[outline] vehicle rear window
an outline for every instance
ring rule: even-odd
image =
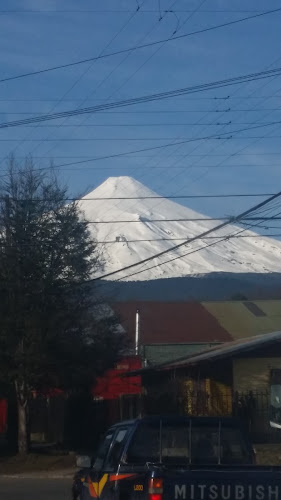
[[[179,423],[163,422],[161,427],[159,422],[146,423],[139,425],[134,434],[130,445],[127,452],[127,462],[141,464],[148,462],[155,462],[176,463],[212,464],[223,463],[227,464],[231,463],[235,464],[250,463],[251,459],[248,449],[244,441],[240,430],[235,428],[204,425],[189,424],[188,421]]]
[[[132,463],[159,462],[160,460],[160,436],[162,433],[162,459],[167,461],[174,458],[180,458],[184,461],[186,461],[189,455],[188,439],[189,437],[187,428],[171,424],[162,425],[162,431],[161,433],[159,424],[143,424],[138,427],[132,439],[127,455],[127,462]]]
[[[242,464],[251,463],[249,451],[245,443],[240,430],[235,428],[227,427],[221,427],[221,429],[217,426],[194,426],[191,433],[191,451],[192,463],[201,464],[199,463],[213,464],[219,463],[226,464]]]

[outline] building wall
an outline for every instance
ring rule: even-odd
[[[269,384],[270,380],[270,373],[271,369],[281,369],[281,357],[276,358],[253,358],[237,359],[233,360],[233,387],[234,391],[246,392],[251,391],[268,391],[270,388]]]

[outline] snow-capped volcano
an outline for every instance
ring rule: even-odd
[[[131,177],[110,177],[97,188],[88,194],[79,202],[87,220],[91,222],[90,228],[98,244],[103,263],[101,274],[106,274],[142,260],[176,245],[184,240],[197,236],[205,231],[218,225],[218,221],[207,220],[185,221],[174,221],[174,219],[203,219],[207,217],[168,199],[157,199],[157,194]],[[281,242],[270,238],[262,237],[251,231],[243,231],[242,236],[213,244],[226,235],[238,233],[242,229],[231,225],[210,235],[212,238],[201,239],[151,261],[115,275],[108,279],[123,279],[129,274],[143,270],[140,274],[125,279],[132,280],[150,280],[158,278],[182,277],[216,272],[239,273],[260,273],[281,272]],[[182,257],[159,266],[162,262],[182,256]],[[207,245],[212,245],[199,251],[195,251]],[[152,270],[146,270],[155,264]]]

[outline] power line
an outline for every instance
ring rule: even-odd
[[[104,58],[112,57],[113,56],[128,52],[132,50],[137,50],[157,45],[166,42],[177,40],[211,31],[236,24],[267,15],[279,12],[281,11],[281,8],[265,11],[259,13],[235,20],[212,26],[191,32],[184,34],[171,37],[157,41],[151,42],[137,46],[132,47],[101,55],[85,59],[74,62],[56,66],[32,72],[17,75],[12,77],[8,77],[0,80],[0,83],[23,78],[53,71],[83,64]]]
[[[196,195],[167,195],[163,196],[159,195],[151,196],[142,196],[126,197],[122,196],[112,197],[99,197],[69,198],[65,198],[65,201],[89,201],[112,200],[135,200],[158,199],[190,199],[213,198],[221,198],[244,197],[264,197],[271,196],[275,193],[237,193],[233,194],[210,194]],[[10,197],[10,199],[16,202],[29,201],[47,201],[46,199],[32,198],[23,198],[19,199]],[[6,198],[0,198],[1,202]]]
[[[180,170],[177,169],[174,173],[173,175],[173,179],[182,172],[182,169]],[[279,59],[278,61],[277,59],[276,63],[272,64],[272,66],[271,67],[278,66]],[[179,146],[175,151],[173,147],[173,152],[179,151],[177,150],[182,146]],[[264,70],[272,69],[270,67],[269,68],[264,68]],[[198,143],[196,144],[202,144],[201,140],[200,143],[196,142]],[[158,201],[158,206],[161,202]],[[226,138],[223,142],[224,142],[228,139]],[[181,137],[176,138],[179,139],[181,139]],[[118,228],[120,228],[120,225],[118,225]],[[157,165],[159,164],[161,160],[160,160]],[[222,115],[219,116],[219,117],[220,118]],[[123,227],[121,224],[121,228]],[[203,120],[205,117],[204,115]],[[121,218],[120,215],[119,218]],[[214,119],[213,122],[214,124]],[[112,237],[112,232],[111,235]],[[200,121],[202,121],[201,119]],[[174,194],[176,194],[175,192]]]
[[[154,219],[132,220],[131,219],[125,220],[102,220],[90,221],[86,220],[85,222],[89,225],[114,224],[126,223],[127,224],[131,223],[138,224],[136,223],[148,224],[158,222],[164,223],[177,222],[206,222],[223,221],[223,220],[228,221],[231,219],[229,217],[199,217],[197,218],[181,218],[173,219],[175,218],[167,219],[168,218],[162,219]],[[247,217],[243,220],[252,221],[270,221],[281,220],[281,217],[277,216],[276,217],[268,216],[270,217],[263,216],[265,217]],[[235,221],[236,219],[234,215],[230,221]]]
[[[163,127],[167,126],[171,127],[176,126],[184,126],[182,127],[191,126],[216,126],[229,125],[233,123],[230,120],[229,122],[207,123],[164,123],[148,123],[138,124],[134,123],[120,124],[88,124],[90,123],[84,124],[64,124],[63,127],[71,128],[84,127],[89,128],[93,127],[97,128],[110,127],[118,127],[116,128],[125,127],[129,128],[134,127]],[[37,127],[33,125],[26,125],[26,127],[35,128],[44,128],[57,127],[57,125],[51,124],[46,125],[37,125]],[[236,122],[232,125],[252,125],[256,122]]]
[[[226,161],[231,158],[233,162],[234,157],[243,152],[250,146],[245,146],[237,150],[234,154],[230,154],[227,158]],[[265,81],[265,84],[264,81],[260,87],[259,85],[259,92],[262,88],[263,90],[277,78],[276,76],[271,79]],[[265,97],[261,100],[263,101],[259,101],[259,106],[255,100],[255,105],[251,108],[254,110],[262,104],[264,108],[265,102],[269,99]],[[273,61],[268,67],[264,68],[266,70],[279,65],[280,60],[280,56],[278,59]],[[269,114],[273,112],[271,111],[265,114],[263,113],[262,117],[255,120],[256,123],[262,119],[262,121],[268,120]],[[197,177],[196,181],[200,180],[208,174],[209,170],[208,168],[207,171],[201,175]],[[255,140],[250,140],[252,149],[254,144],[255,144],[262,139],[260,138],[255,138]],[[257,89],[250,93],[251,96],[256,96]],[[276,92],[275,90],[274,95],[278,95],[280,88]],[[217,165],[221,165],[224,163],[220,160]],[[264,138],[270,135],[268,134],[264,134]],[[272,135],[272,130],[270,130],[270,134]],[[215,151],[213,147],[212,152]],[[236,89],[237,92],[237,86]],[[221,148],[221,143],[220,146]]]
[[[160,93],[147,95],[119,101],[97,105],[85,108],[81,108],[44,115],[37,116],[15,121],[0,123],[0,128],[8,128],[27,124],[34,123],[83,114],[93,113],[110,109],[129,106],[167,99],[173,97],[177,97],[182,95],[195,93],[213,89],[257,80],[267,78],[274,76],[280,76],[281,72],[281,67],[274,69],[240,76],[193,86]]]
[[[125,240],[120,240],[114,239],[116,240],[95,241],[95,244],[101,245],[101,244],[130,243],[152,242],[173,241],[184,241],[187,239],[185,238],[158,238],[154,239],[139,239],[131,240],[123,239]],[[267,234],[245,235],[240,235],[228,237],[228,239],[233,239],[233,238],[237,239],[244,238],[252,238],[281,237],[281,233],[273,234]],[[214,239],[218,239],[218,236],[207,236],[199,239],[203,240]]]
[[[160,149],[164,147],[169,147],[176,146],[180,144],[184,144],[201,140],[212,139],[218,139],[230,133],[229,132],[225,132],[219,135],[213,135],[185,140],[176,142],[168,143],[164,145],[155,146],[147,148],[142,148],[137,150],[119,153],[97,157],[91,159],[83,160],[76,162],[63,163],[55,166],[57,167],[61,167],[88,163],[93,161],[97,161],[105,159],[116,158],[132,154],[130,153],[135,153]],[[246,128],[234,131],[231,132],[234,133],[261,127],[281,123],[281,121],[273,122],[267,125],[257,125],[254,127]]]
[[[197,165],[195,169],[210,168],[225,168],[229,169],[236,168],[262,168],[266,167],[269,168],[280,167],[280,162],[274,164],[270,163],[262,164],[244,164],[222,165],[218,164],[210,165]],[[56,159],[60,160],[65,159],[78,159],[80,158],[92,160],[92,157],[84,155],[76,156],[70,155],[72,156],[57,156],[53,157],[47,156],[33,156],[33,159],[52,159],[52,160]],[[82,167],[70,169],[63,169],[61,170],[78,171],[83,169],[89,170],[93,169],[118,170],[120,167],[108,166],[97,166],[95,165],[90,167]],[[281,155],[281,150],[280,152],[266,153],[259,153],[237,154],[237,156],[254,156]],[[140,169],[171,169],[171,166],[143,165]],[[132,154],[129,158],[124,157],[116,158],[118,160],[124,159],[129,160],[132,158],[142,159],[143,158],[152,158],[152,155],[136,155]],[[189,164],[185,165],[178,165],[172,168],[174,169],[185,169],[191,168]],[[25,156],[14,156],[15,160],[22,160],[26,158],[26,154]],[[227,154],[218,154],[209,156],[216,157],[220,157],[227,156]],[[124,169],[135,168],[135,166],[131,165],[127,165]],[[202,157],[206,155],[192,155],[191,153],[190,157]],[[174,155],[174,154],[170,157],[183,157],[187,155]],[[6,160],[9,158],[6,156],[0,158],[2,160]],[[105,159],[102,156],[101,159]]]
[[[118,37],[124,30],[128,26],[131,21],[137,14],[140,8],[140,5],[126,20],[114,35],[106,44],[102,50],[100,51],[99,56],[102,56],[110,46]],[[92,61],[91,63],[75,81],[71,86],[55,104],[48,113],[52,113],[67,96],[77,85],[85,76],[92,68],[95,65],[96,61]],[[25,136],[18,144],[14,151],[15,152],[23,143],[27,141],[30,136],[32,135],[32,131]],[[39,143],[34,150],[38,148],[43,141],[40,139]],[[37,123],[35,127],[36,128],[40,125]],[[59,125],[60,128],[64,123],[64,122]],[[52,135],[50,134],[47,139]],[[86,101],[84,99],[83,103]],[[66,121],[67,119],[63,120]]]
[[[118,32],[110,41],[99,55],[103,55],[113,42],[119,35],[125,29],[135,16],[137,16],[144,3],[144,0],[140,4],[137,0],[137,7],[135,11],[130,15],[128,19]],[[100,81],[86,98],[80,100],[79,108],[83,107],[90,97],[92,97],[103,84],[112,74],[116,70],[115,69],[109,73],[101,82]],[[57,130],[63,126],[64,126],[68,119],[67,116],[63,121],[57,124]],[[130,53],[127,53],[123,59],[118,63],[117,68],[123,64],[127,57],[129,57]],[[42,140],[33,150],[31,154],[39,148],[41,144],[42,144],[46,141]],[[57,147],[53,146],[52,148],[47,151],[47,155]],[[90,65],[89,69],[93,67],[96,62],[97,61],[93,61]],[[136,43],[142,43],[143,39]],[[51,137],[51,133],[48,137]],[[107,100],[104,102],[107,102],[108,98]]]
[[[122,240],[116,240],[94,241],[94,245],[100,245],[120,243],[133,243],[152,242],[177,241],[185,241],[187,238],[156,238],[154,239],[146,239],[126,240],[128,239]],[[229,239],[252,238],[256,239],[261,238],[268,238],[281,237],[281,233],[273,233],[271,234],[265,234],[245,235],[237,234],[237,236],[233,235],[224,237],[223,239]],[[6,243],[0,243],[0,247],[25,247],[23,246],[30,247],[36,247],[39,245],[28,243],[18,243],[14,245],[10,245]],[[206,236],[208,237],[198,238],[201,240],[218,239],[218,236]]]
[[[169,114],[174,113],[172,114],[181,113],[210,113],[237,112],[248,112],[271,111],[280,111],[281,108],[266,108],[244,109],[230,109],[232,108],[222,109],[209,110],[201,109],[189,109],[183,110],[181,106],[181,109],[173,110],[147,110],[125,111],[103,111],[104,115],[109,114],[162,114],[166,113]],[[16,112],[12,113],[2,112],[1,114],[17,114]],[[17,113],[20,114],[33,114],[31,113]],[[247,79],[245,83],[248,83]],[[280,76],[279,74],[276,76]],[[243,81],[240,83],[244,83]],[[253,80],[248,80],[251,81]]]
[[[77,156],[72,155],[68,156],[61,155],[52,157],[48,156],[32,156],[33,159],[77,159],[81,158],[86,159],[91,159],[91,156],[81,154]],[[269,167],[280,166],[280,162],[275,164],[254,164],[256,165],[248,164],[244,164],[224,165],[228,168],[239,167]],[[281,150],[280,152],[264,153],[252,153],[240,155],[238,156],[252,156],[281,155]],[[128,159],[133,158],[153,158],[153,155],[136,155],[132,154]],[[221,166],[216,164],[217,165],[198,165],[198,168],[203,168],[212,167],[216,168]],[[181,158],[186,156],[186,154],[172,154],[171,157],[177,157]],[[215,154],[207,156],[216,157],[228,156],[227,154]],[[13,158],[20,160],[25,159],[26,155],[22,156],[16,156]],[[188,156],[195,157],[202,157],[206,155],[200,154],[198,155],[192,154]],[[157,166],[149,165],[147,168],[158,168]],[[171,168],[171,166],[164,166],[159,168]],[[130,165],[124,168],[136,168]],[[6,156],[0,159],[6,159],[7,161],[8,157]],[[114,167],[107,167],[113,170],[114,170]],[[146,168],[146,166],[141,166],[141,168]],[[178,168],[184,168],[183,164],[182,166]]]
[[[4,10],[0,10],[0,14],[10,14],[14,13],[21,14],[27,14],[40,13],[45,14],[52,13],[56,14],[75,13],[109,13],[116,14],[133,13],[135,10],[123,9],[116,10],[110,9],[79,9],[81,10],[73,9],[68,10],[58,9],[44,9],[46,10],[38,9],[26,9],[22,10],[18,9],[10,10],[6,9]],[[233,10],[229,9],[228,10],[224,9],[216,10],[204,9],[199,12],[206,13],[263,13],[263,10],[251,9],[237,9]],[[174,12],[179,13],[183,13],[194,12],[190,9],[173,9],[173,11],[167,9],[163,9],[162,13],[169,13]],[[159,10],[155,9],[142,9],[140,13],[159,13]]]
[[[224,220],[228,221],[231,219],[228,217],[200,217],[198,218],[191,218],[165,219],[153,219],[133,220],[127,219],[129,220],[107,220],[87,221],[87,224],[114,224],[127,223],[125,224],[132,223],[148,223],[146,224],[158,222],[164,223],[171,222],[199,222],[219,221]],[[281,220],[281,217],[248,217],[243,219],[253,221],[257,220],[264,221],[268,221]],[[232,222],[236,220],[236,218],[234,215],[232,219],[231,217]]]
[[[163,196],[159,195],[151,196],[140,196],[126,197],[122,196],[110,197],[92,197],[76,198],[78,197],[70,198],[65,198],[65,201],[72,201],[74,202],[79,201],[86,202],[90,201],[119,200],[136,200],[159,199],[208,199],[217,198],[256,197],[266,197],[271,196],[275,193],[237,193],[231,194],[214,194],[192,195],[167,195]],[[10,197],[11,200],[16,202],[29,201],[34,201],[38,202],[43,201],[48,201],[43,199],[35,198],[24,198],[18,199]],[[0,197],[0,200],[2,201],[5,199]]]
[[[182,110],[184,109],[174,110],[151,110],[121,111],[117,111],[105,110],[95,111],[95,113],[103,113],[103,117],[109,114],[137,114],[166,114],[189,113],[213,113],[236,112],[249,112],[272,111],[281,111],[281,108],[274,108],[266,108],[244,109],[233,109],[229,108],[225,109],[216,109],[212,110],[198,109],[190,109]],[[8,111],[0,111],[0,115],[35,115],[39,113],[44,114],[40,111],[33,112],[21,111],[12,112]],[[74,124],[68,126],[79,126]],[[56,124],[52,126],[57,126]],[[280,76],[279,74],[276,76]]]
[[[92,137],[88,138],[65,138],[59,139],[60,142],[100,142],[109,142],[128,142],[147,141],[151,142],[167,140],[175,141],[176,137],[116,137]],[[227,133],[230,134],[229,137],[225,138],[226,140],[237,139],[241,140],[254,139],[270,140],[271,139],[281,138],[281,135],[267,136],[253,136],[231,137],[231,130]],[[59,142],[58,139],[47,139],[25,139],[26,142]],[[16,138],[12,139],[1,139],[0,137],[0,142],[14,142],[21,140]],[[218,132],[217,136],[212,137],[215,139],[221,139]],[[191,137],[185,139],[191,140]],[[197,139],[198,138],[193,138],[193,140]],[[188,156],[187,154],[182,156]]]
[[[192,181],[194,182],[200,179],[206,175],[209,171],[209,169],[204,169],[202,174],[201,174],[195,179]],[[263,68],[266,70],[270,69],[275,66],[278,65],[280,58],[278,58],[276,62],[275,60],[268,68]],[[219,148],[221,144],[225,144],[228,138],[227,136],[222,142],[218,143],[218,146],[212,148],[212,151]],[[177,176],[184,172],[181,170],[176,170],[176,172],[172,178],[173,179]],[[196,161],[191,162],[191,165],[187,168],[190,169],[194,167],[194,165],[198,164],[198,160]],[[170,167],[174,167],[178,165],[179,164],[179,160],[175,160]],[[204,142],[201,142],[196,144],[198,145],[194,148],[193,148],[191,152],[199,148],[199,143],[201,147]],[[265,84],[263,84],[262,88],[263,88],[267,85],[269,80],[268,79]],[[228,156],[228,158],[234,159],[232,158],[236,155],[234,154]],[[219,132],[223,131],[226,127],[225,125],[223,128],[218,131]],[[173,152],[177,152],[182,146],[180,146]],[[203,158],[208,156],[208,154],[204,154]],[[236,154],[241,153],[241,149],[240,151],[236,152]],[[222,114],[218,117],[221,118]],[[275,92],[276,95],[279,92]],[[272,134],[271,130],[269,134]],[[277,78],[278,77],[274,77],[273,79]],[[270,79],[271,82],[273,80],[271,79]],[[237,92],[237,88],[236,86],[236,90]],[[264,98],[262,102],[265,100]],[[188,154],[185,156],[189,156]],[[260,140],[262,139],[257,138]],[[257,105],[254,106],[257,107]],[[220,163],[223,164],[223,162]],[[252,95],[254,94],[253,92]],[[182,160],[181,163],[182,165]],[[159,202],[158,205],[160,204]]]
[[[103,78],[90,94],[81,102],[79,108],[83,107],[86,101],[87,102],[89,98],[93,96],[97,91],[115,72],[130,56],[134,52],[133,51],[126,53],[124,58],[107,74],[105,78]],[[143,43],[150,34],[154,31],[155,27],[159,24],[160,20],[157,20],[157,22],[153,24],[152,28],[149,29],[147,33],[138,40],[137,45]],[[113,95],[119,90],[129,81],[132,75],[124,81],[117,89],[106,98],[105,102],[108,102]],[[89,116],[90,115],[86,115],[85,119],[79,124],[84,123],[88,120]],[[64,125],[67,120],[67,117],[63,122],[58,125],[58,128]],[[54,146],[46,152],[48,154],[58,146]],[[177,2],[177,0],[174,0],[170,7],[173,7]],[[136,13],[139,12],[141,6],[138,3],[138,7]],[[164,44],[160,45],[155,51],[161,50],[160,49]],[[134,75],[138,70],[137,70],[132,74]],[[41,145],[39,144],[35,150]],[[162,16],[165,17],[166,13]],[[151,57],[149,58],[153,57],[153,53]]]
[[[214,242],[208,244],[204,246],[190,251],[182,255],[171,258],[168,260],[163,262],[156,265],[153,265],[147,268],[141,269],[123,277],[117,279],[116,281],[120,281],[130,277],[135,276],[144,272],[146,272],[154,268],[174,261],[187,256],[198,252],[210,247],[217,245],[217,244],[228,240],[233,238],[235,236],[226,236]],[[239,234],[239,232],[238,233],[235,234]]]
[[[197,165],[196,168],[197,170],[202,169],[220,169],[224,168],[231,169],[241,169],[239,168],[248,169],[271,168],[280,168],[280,163],[276,164],[268,164],[258,165],[246,164],[224,165]],[[90,170],[88,171],[97,170],[108,171],[115,172],[119,167],[93,165],[89,167],[85,166],[75,168],[61,168],[60,171],[72,171],[79,172],[79,170]],[[142,166],[141,169],[150,170],[160,170],[171,170],[171,166],[160,166],[149,165],[145,166]],[[190,165],[178,165],[174,167],[173,166],[173,170],[185,170],[190,168]],[[43,156],[37,157],[35,155],[34,159],[50,159],[50,157],[41,157]],[[124,168],[128,169],[135,168],[135,166],[129,165]],[[132,156],[129,158],[143,158],[143,156]],[[27,157],[23,156],[24,157],[15,157],[15,159],[24,159]],[[40,170],[48,170],[50,167],[44,167]],[[7,174],[0,175],[0,176],[1,177],[6,177]],[[281,152],[279,153],[274,153],[280,157]],[[54,157],[59,159],[66,158],[64,157]],[[7,157],[5,157],[0,160],[7,160]],[[254,153],[250,154],[255,156]],[[121,157],[115,159],[121,159]],[[54,160],[54,158],[51,159]]]
[[[161,219],[146,219],[146,218],[138,220],[130,220],[132,219],[124,220],[101,220],[91,221],[85,220],[86,224],[90,225],[111,224],[119,224],[124,223],[128,224],[132,223],[137,224],[137,223],[148,224],[158,222],[164,223],[177,222],[205,222],[224,221],[222,220],[229,221],[231,218],[231,223],[236,220],[236,216],[230,217],[206,217],[184,218],[175,218],[167,219],[169,218]],[[242,220],[249,221],[270,221],[281,220],[281,216],[262,216],[264,217],[258,216],[260,217],[246,217]],[[47,200],[40,200],[45,201]],[[37,200],[35,201],[41,201]]]
[[[177,195],[155,196],[146,196],[124,197],[108,197],[80,198],[70,198],[66,200],[71,201],[86,201],[107,200],[138,200],[138,199],[142,200],[147,199],[191,199],[196,198],[194,199],[203,198],[219,198],[242,197],[254,197],[271,196],[275,193],[236,193],[234,194],[223,194],[201,195]]]
[[[184,101],[205,100],[228,100],[233,99],[231,100],[256,99],[254,100],[261,99],[280,98],[281,96],[280,94],[278,95],[244,96],[239,96],[241,97],[229,95],[225,96],[214,96],[194,97],[190,98],[186,97],[183,98]],[[60,100],[60,98],[56,98],[0,98],[0,102],[25,102],[23,103],[30,102],[56,102]],[[107,98],[103,98],[99,97],[100,98],[88,98],[87,101],[107,101]],[[64,102],[80,102],[82,99],[72,98],[64,99]]]
[[[188,239],[183,242],[163,251],[157,253],[151,256],[141,260],[133,264],[124,267],[112,272],[106,273],[96,278],[86,281],[88,282],[92,282],[100,280],[117,274],[124,271],[134,268],[139,265],[144,264],[151,261],[156,258],[160,257],[167,254],[195,241],[200,238],[208,236],[212,233],[221,229],[229,225],[235,223],[239,223],[243,218],[243,220],[247,217],[252,213],[264,207],[281,196],[281,191],[258,204],[236,216],[212,228],[205,231],[199,235]]]
[[[269,139],[276,137],[277,136],[269,135],[273,132],[272,131],[265,133],[262,137],[256,136],[250,136],[251,142],[251,147],[259,141]],[[233,154],[229,155],[227,159],[231,158],[233,160],[234,157],[249,148],[249,144],[241,148]],[[268,81],[264,84],[263,84],[262,88],[263,88],[277,78],[275,76],[270,82]],[[196,180],[201,179],[208,173],[208,168],[206,172],[199,176]],[[267,118],[267,120],[270,113],[267,113],[262,116],[263,120]],[[219,165],[223,165],[223,160],[222,160],[217,164]],[[266,101],[267,99],[268,98],[264,98],[262,102]],[[243,139],[246,137],[241,137],[238,139]],[[278,58],[277,62],[279,62],[280,58]],[[278,94],[278,90],[274,93]],[[271,66],[275,64],[274,62]],[[251,140],[254,139],[254,141]],[[254,108],[256,107],[255,105]],[[256,122],[258,121],[257,119]],[[276,130],[275,128],[274,131]]]
[[[74,162],[62,163],[54,166],[57,168],[74,165],[82,164],[108,159],[122,157],[130,154],[160,149],[164,147],[169,147],[176,146],[180,144],[184,144],[201,140],[213,139],[217,139],[224,138],[224,136],[229,134],[229,132],[225,132],[218,135],[212,135],[198,138],[188,139],[181,141],[169,143],[162,145],[156,146],[118,153],[96,157],[90,159],[82,160]],[[281,123],[281,121],[277,121],[266,124],[255,125],[254,127],[248,127],[232,131],[231,133],[235,133],[247,130],[250,130],[266,126],[273,125]],[[48,166],[36,169],[37,171],[41,171],[48,170]],[[1,177],[6,177],[7,173],[0,176]],[[179,166],[175,168],[180,168]]]
[[[163,265],[174,261],[179,259],[190,255],[206,249],[213,246],[217,245],[217,244],[225,241],[229,241],[231,239],[236,238],[247,230],[248,229],[244,229],[237,231],[234,233],[229,234],[217,240],[204,246],[190,251],[178,256],[169,259],[163,262],[159,263],[159,267]],[[142,272],[146,272],[156,267],[158,267],[158,264],[156,264],[147,268],[147,267],[143,269],[142,268],[138,271],[136,271],[122,278],[122,277],[116,280],[120,281],[125,279],[142,273]],[[260,225],[260,223],[259,223],[254,226]],[[197,238],[201,240],[201,237]],[[267,210],[264,211],[268,211],[268,208]]]
[[[117,124],[119,123],[103,124],[97,124],[99,123],[92,124],[86,123],[88,124],[64,124],[63,127],[70,128],[84,127],[89,128],[93,127],[97,128],[101,128],[105,127],[107,128],[114,127],[118,128],[123,127],[131,128],[132,127],[163,127],[184,126],[182,127],[191,126],[215,126],[232,125],[230,124],[237,125],[252,125],[256,122],[238,122],[232,123],[232,121],[227,122],[207,123],[202,122],[200,123],[197,122],[195,123],[188,122],[190,123],[145,123],[139,124],[135,123]],[[38,127],[43,128],[57,127],[57,125],[51,124],[46,125],[38,125]],[[26,125],[26,127],[37,128],[33,125]],[[267,122],[263,122],[266,124]]]
[[[225,144],[228,138],[226,137],[223,141],[219,143],[211,149],[211,153],[212,152],[216,150],[220,147]],[[206,170],[206,171],[201,174],[197,178],[193,179],[192,183],[206,176],[209,171],[209,169]],[[264,69],[264,70],[268,70],[277,65],[277,67],[280,60],[280,58],[277,59],[277,60],[272,63],[269,67],[265,68]],[[192,161],[189,167],[189,169],[191,169],[198,164],[199,160],[198,159],[193,161]],[[178,165],[180,161],[181,160],[174,160],[170,166],[170,167],[174,167]],[[192,153],[198,149],[200,144],[201,148],[203,143],[199,142],[201,143],[198,144],[192,149],[191,153]],[[224,126],[218,130],[218,133],[220,133],[228,127],[228,125]],[[263,83],[262,88],[263,88],[268,85],[269,81],[272,82],[272,79],[268,80],[266,80],[266,83]],[[204,155],[200,161],[202,162],[202,159],[207,158],[210,151]],[[233,159],[233,158],[237,152],[227,157]],[[239,85],[239,88],[236,87],[236,91],[231,96],[235,95],[240,87]],[[183,146],[180,146],[173,152],[177,152]],[[223,113],[218,116],[220,120],[224,113]],[[180,171],[176,171],[179,173],[175,175],[181,175]],[[252,95],[257,91],[255,91],[250,94]],[[190,156],[187,152],[186,157]],[[276,76],[272,78],[274,79],[278,78]],[[247,83],[244,83],[243,86],[247,85]],[[254,107],[255,108],[257,107],[257,103]],[[262,103],[263,103],[265,99],[263,99]],[[239,154],[242,151],[238,151]],[[214,120],[211,121],[214,123]],[[236,140],[236,136],[234,136],[235,138]],[[277,92],[274,93],[277,94]],[[182,159],[181,162],[182,164]]]
[[[166,42],[164,42],[157,46],[153,51],[137,69],[120,85],[108,96],[107,101],[108,101],[128,83],[147,63],[149,61],[163,48]],[[122,64],[130,57],[133,52],[132,50],[131,52],[127,53],[123,59],[119,62],[107,76],[107,77],[103,79],[95,89],[95,92],[119,67]],[[159,19],[153,26],[145,35],[145,36],[138,40],[137,45],[145,43],[147,36],[151,34],[160,21],[162,21],[166,14],[161,15],[161,5],[159,5]],[[172,33],[171,37],[176,34],[177,31],[183,27],[186,23],[194,14],[207,0],[203,0],[193,11],[179,28],[179,20],[176,29]],[[178,0],[174,0],[169,7],[170,11],[174,7]],[[90,115],[88,113],[82,122],[83,123],[89,120]],[[46,152],[48,154],[53,151],[58,146],[54,146]],[[80,107],[82,107],[85,101],[84,100]],[[92,97],[93,93],[91,93],[89,97]]]
[[[233,238],[234,237],[236,237],[242,233],[246,231],[246,229],[242,229],[237,232],[229,234],[219,240],[218,239],[215,241],[197,249],[193,250],[179,256],[170,259],[166,261],[161,263],[160,265],[174,261],[185,256],[199,252],[199,251],[215,245],[221,242],[226,241]],[[121,281],[122,279],[126,279],[133,276],[137,275],[143,272],[149,271],[149,270],[154,268],[158,266],[154,265],[153,265],[147,268],[146,266],[143,270],[143,268],[145,265],[141,267],[141,269],[130,274],[125,276],[125,277],[117,279],[117,281]],[[272,208],[264,208],[262,209],[257,209],[255,213],[263,213],[267,212],[272,211]],[[255,226],[259,226],[261,225],[260,221],[259,223],[254,224]],[[253,224],[250,225],[253,226]]]

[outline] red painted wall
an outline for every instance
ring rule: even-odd
[[[141,368],[141,359],[135,356],[131,357],[127,357],[116,364],[115,368],[108,371],[103,377],[99,378],[95,387],[93,388],[92,393],[94,397],[106,400],[111,400],[118,399],[120,395],[124,394],[129,395],[141,394],[141,376],[122,377],[123,374],[129,371],[136,370]],[[7,401],[3,399],[0,399],[0,434],[5,433],[7,425]],[[46,392],[45,396],[51,397],[63,393],[59,390],[51,390]]]
[[[121,376],[129,371],[136,370],[141,368],[141,359],[135,356],[131,357],[127,357],[116,364],[115,368],[110,370],[102,377],[97,380],[97,384],[93,389],[93,394],[96,398],[100,398],[108,400],[114,399],[118,399],[121,394],[128,394],[132,395],[141,393],[141,376],[123,377]]]

